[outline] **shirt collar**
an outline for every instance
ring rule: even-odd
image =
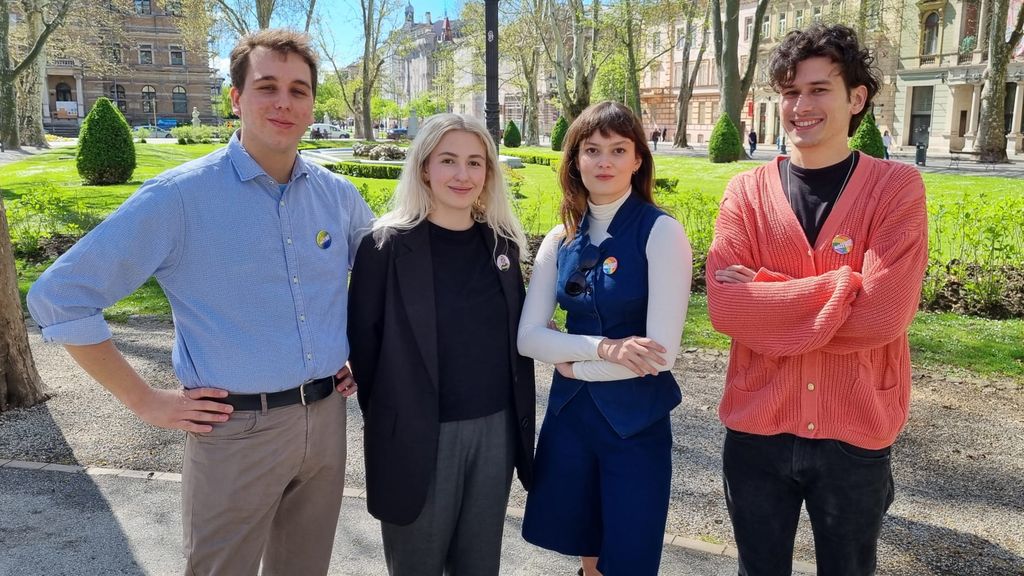
[[[235,130],[228,144],[228,155],[239,177],[243,182],[251,180],[263,175],[269,176],[266,172],[245,149],[240,140],[241,130]],[[309,164],[301,155],[297,155],[291,174],[290,181],[295,181],[298,177],[309,174]]]

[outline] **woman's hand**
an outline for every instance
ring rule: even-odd
[[[559,374],[566,378],[570,378],[571,379],[575,378],[572,365],[574,363],[568,362],[564,362],[555,364],[555,368]]]
[[[660,353],[666,352],[665,348],[653,340],[645,337],[632,336],[624,339],[612,339],[606,338],[599,343],[598,352],[600,358],[626,367],[639,376],[658,374],[663,363]]]

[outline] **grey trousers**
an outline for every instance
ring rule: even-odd
[[[382,522],[382,537],[387,568],[391,576],[485,576],[498,574],[505,516],[514,466],[515,446],[512,426],[506,410],[492,415],[469,420],[441,423],[435,474],[419,517],[411,525],[399,526]]]

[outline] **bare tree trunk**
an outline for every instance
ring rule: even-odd
[[[32,406],[47,399],[42,382],[35,367],[30,348],[18,288],[17,276],[3,201],[0,198],[0,412],[13,408]]]
[[[10,14],[9,0],[0,0],[0,142],[8,149],[19,149],[20,141],[17,118],[16,94],[14,85],[15,75],[11,65],[11,58],[9,42]]]
[[[695,84],[707,45],[707,30],[709,17],[710,3],[705,9],[703,23],[700,29],[701,42],[697,57],[692,70],[690,70],[689,55],[692,43],[693,33],[693,16],[692,11],[688,14],[685,27],[687,35],[682,53],[680,89],[677,99],[677,123],[673,146],[679,148],[689,148],[687,136],[687,128],[690,102]]]
[[[989,39],[988,64],[986,70],[986,79],[982,93],[982,109],[979,124],[976,148],[981,154],[980,159],[985,162],[1007,162],[1005,124],[1005,96],[1008,61],[1012,51],[1024,35],[1024,4],[1017,15],[1015,28],[1006,41],[1005,23],[1009,15],[1009,0],[991,0],[991,22],[986,34]]]
[[[42,94],[41,90],[45,89],[45,72],[46,50],[44,45],[32,63],[19,77],[16,84],[20,145],[47,147],[42,119]],[[37,0],[23,3],[27,10],[26,18],[29,29],[29,37],[34,38],[39,37],[45,30],[42,9]]]
[[[734,125],[739,130],[741,109],[751,85],[757,61],[757,51],[760,41],[762,23],[769,0],[758,0],[754,18],[751,42],[747,68],[741,78],[739,68],[739,8],[740,0],[725,0],[724,22],[719,0],[712,0],[712,19],[714,31],[716,60],[718,64],[718,75],[720,91],[720,105],[722,113],[728,115]]]

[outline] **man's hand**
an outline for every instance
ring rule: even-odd
[[[742,265],[735,264],[723,269],[715,271],[715,280],[722,283],[745,283],[752,282],[756,273],[755,271]]]
[[[336,386],[337,391],[342,394],[346,398],[356,393],[358,388],[348,364],[346,364],[335,374]]]
[[[625,366],[639,376],[650,375],[657,375],[660,371],[659,366],[663,366],[663,361],[659,354],[666,352],[665,348],[653,340],[645,337],[632,336],[624,339],[610,339],[606,338],[599,343],[598,352],[600,358]]]
[[[144,421],[160,428],[177,429],[195,433],[207,433],[213,430],[212,423],[221,423],[227,421],[234,408],[230,405],[203,398],[223,398],[228,395],[228,391],[211,388],[201,388],[186,390],[166,390],[149,388],[148,392],[144,393],[138,401],[128,407]]]

